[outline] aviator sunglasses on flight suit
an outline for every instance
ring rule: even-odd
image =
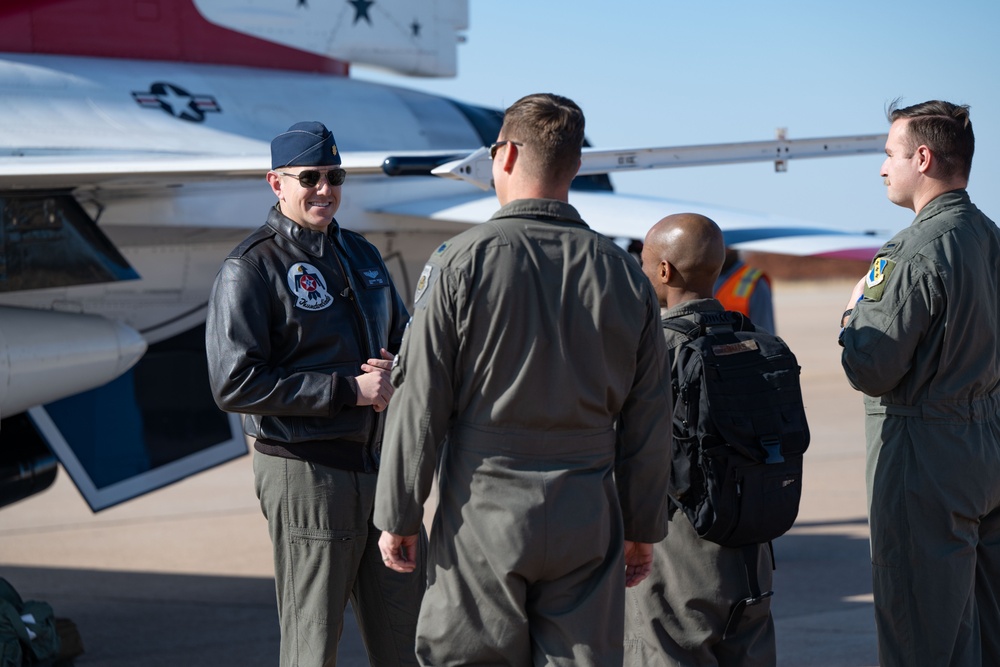
[[[294,174],[278,171],[273,172],[280,175],[295,178],[304,188],[312,188],[317,187],[324,173],[328,181],[331,186],[340,186],[345,182],[346,176],[346,171],[342,169],[332,169],[326,172],[322,172],[315,170],[304,170],[298,174]]]

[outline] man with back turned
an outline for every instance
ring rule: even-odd
[[[669,472],[670,392],[656,297],[636,262],[612,241],[590,230],[568,201],[570,184],[579,168],[585,121],[579,106],[564,97],[542,93],[520,99],[507,110],[497,142],[491,147],[494,183],[501,209],[488,221],[444,243],[430,258],[417,285],[413,316],[392,376],[396,391],[387,427],[374,521],[384,531],[379,544],[388,565],[403,572],[415,566],[412,551],[436,464],[439,477],[439,502],[431,532],[427,588],[418,623],[416,652],[423,665],[616,665],[623,660],[624,589],[649,573],[653,546],[666,530],[664,489]]]

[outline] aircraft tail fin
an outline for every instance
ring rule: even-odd
[[[277,3],[269,0],[38,0],[5,4],[0,10],[0,51],[229,65],[311,72],[347,76],[350,63],[365,64],[415,76],[455,76],[457,69],[457,45],[465,40],[461,33],[468,25],[468,0],[354,0],[342,2],[311,0]]]

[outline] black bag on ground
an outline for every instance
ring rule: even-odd
[[[664,326],[684,334],[689,339],[674,350],[674,447],[669,494],[673,505],[685,514],[701,537],[729,548],[766,543],[785,533],[796,520],[802,486],[802,459],[810,440],[802,398],[797,359],[781,338],[768,333],[756,331],[748,319],[738,312],[722,311],[664,320]]]
[[[0,577],[0,663],[1,667],[45,666],[54,664],[60,649],[60,641],[52,608],[48,603],[32,600],[24,601],[13,587],[4,579]]]

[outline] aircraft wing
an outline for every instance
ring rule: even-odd
[[[0,362],[0,415],[5,438],[20,438],[22,452],[39,451],[32,474],[19,473],[21,489],[56,470],[48,451],[54,452],[95,512],[247,452],[238,417],[217,411],[208,388],[203,325],[208,290],[220,261],[259,219],[273,197],[261,180],[269,165],[267,144],[260,141],[259,150],[226,156],[132,151],[82,155],[28,155],[0,160],[0,206],[7,234],[18,233],[18,261],[7,260],[9,272],[0,283],[0,335],[8,353]],[[462,228],[488,220],[498,207],[495,197],[463,181],[429,176],[440,166],[483,153],[481,151],[355,151],[343,153],[351,187],[345,188],[344,219],[399,261],[394,274],[402,292],[411,294],[409,273],[424,262],[436,244]],[[593,229],[616,239],[642,239],[650,226],[667,214],[690,211],[706,214],[721,226],[730,245],[754,250],[825,257],[870,259],[884,239],[778,218],[671,199],[618,194],[610,190],[572,190],[570,200]],[[84,264],[79,272],[67,271],[68,258]],[[39,358],[58,359],[56,376],[51,365],[36,363]],[[45,222],[53,214],[64,223],[57,229]],[[37,239],[32,238],[32,219],[40,226]],[[391,249],[403,237],[407,247]],[[389,178],[409,173],[422,178]]]
[[[643,239],[649,228],[661,218],[674,213],[695,212],[713,219],[723,231],[727,245],[748,250],[794,255],[869,260],[888,238],[883,236],[849,232],[790,219],[729,209],[712,205],[671,199],[606,192],[571,191],[570,200],[591,228],[613,238]],[[400,216],[475,225],[486,220],[499,208],[494,196],[461,196],[405,202],[372,210],[376,214]]]
[[[3,191],[100,188],[104,190],[143,187],[161,188],[205,182],[248,179],[259,182],[270,166],[269,144],[258,142],[259,150],[236,155],[193,153],[189,154],[130,151],[120,151],[103,154],[73,154],[30,155],[0,160],[0,176]],[[425,173],[430,165],[437,165],[455,157],[456,151],[345,152],[343,167],[352,174],[384,174],[386,160],[422,165]]]

